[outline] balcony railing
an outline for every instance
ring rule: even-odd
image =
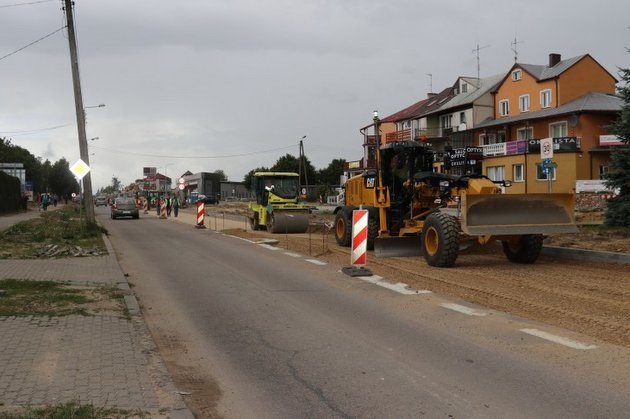
[[[363,146],[375,146],[376,144],[376,136],[374,135],[365,135],[364,137],[364,141]]]
[[[514,141],[486,145],[482,145],[483,151],[483,156],[499,156],[519,154],[526,153],[528,140],[518,140]]]
[[[385,139],[386,143],[403,141],[407,141],[411,140],[411,129],[403,129],[405,130],[396,131],[391,133],[387,133]]]

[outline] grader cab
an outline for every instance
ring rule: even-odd
[[[573,215],[573,194],[503,194],[502,189],[510,186],[508,181],[495,182],[482,175],[450,175],[432,172],[433,152],[425,145],[412,141],[385,144],[380,150],[378,169],[349,179],[345,186],[346,203],[335,210],[335,236],[339,245],[350,245],[350,217],[352,210],[361,207],[369,211],[367,246],[379,257],[423,255],[429,265],[447,268],[455,263],[461,246],[470,243],[486,244],[493,240],[501,240],[504,252],[510,261],[520,263],[533,263],[538,257],[542,248],[543,236],[547,234],[577,232]]]

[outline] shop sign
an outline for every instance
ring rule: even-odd
[[[620,137],[616,135],[600,135],[599,140],[599,145],[602,146],[617,146],[624,145],[624,144]]]
[[[576,151],[580,149],[580,138],[574,137],[552,137],[553,147],[553,151]],[[529,139],[528,144],[527,151],[530,153],[540,153],[540,139]]]

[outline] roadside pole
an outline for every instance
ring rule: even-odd
[[[73,0],[64,0],[64,8],[67,20],[68,35],[73,83],[75,102],[75,109],[77,121],[78,136],[79,142],[80,157],[89,167],[89,156],[86,136],[85,121],[85,113],[83,105],[78,63],[78,59],[75,30],[74,31],[73,4]],[[83,196],[86,209],[86,220],[92,223],[95,223],[95,215],[92,192],[91,176],[88,172],[84,177],[83,186],[84,196]]]

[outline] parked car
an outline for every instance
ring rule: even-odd
[[[108,201],[106,197],[101,195],[100,196],[96,196],[94,202],[96,207],[101,206],[106,206],[108,205]]]
[[[197,202],[202,202],[205,204],[218,204],[219,202],[218,196],[216,197],[208,196],[200,194],[198,197]]]
[[[139,207],[134,199],[130,197],[119,197],[114,200],[114,203],[111,207],[111,218],[115,219],[119,217],[124,217],[128,216],[138,220],[139,216]]]

